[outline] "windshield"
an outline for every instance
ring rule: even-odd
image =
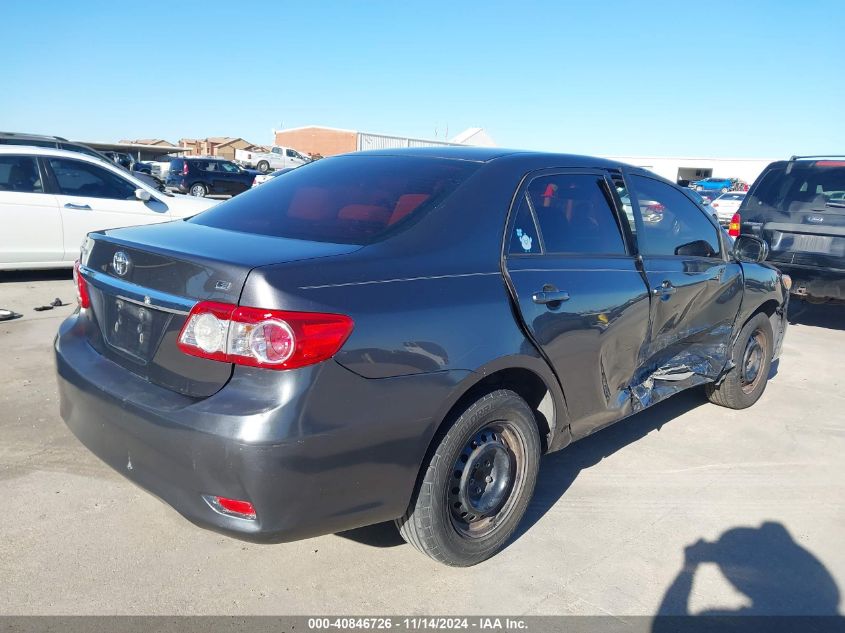
[[[800,221],[803,214],[810,212],[815,213],[823,213],[835,210],[840,213],[845,204],[841,196],[845,188],[845,164],[836,162],[829,166],[823,161],[793,163],[790,173],[786,174],[786,164],[769,169],[746,197],[742,208],[745,213],[742,219],[752,221],[778,221],[791,220]]]
[[[716,200],[723,201],[742,201],[745,197],[745,193],[727,193],[719,196]]]
[[[317,161],[291,171],[283,178],[272,178],[260,187],[255,188],[192,218],[191,222],[223,229],[273,236],[337,243],[368,244],[407,224],[410,218],[420,216],[444,200],[479,167],[476,163],[444,159],[383,156],[346,156]]]

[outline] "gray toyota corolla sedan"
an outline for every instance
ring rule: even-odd
[[[644,170],[596,158],[479,148],[431,148],[360,153],[317,161],[185,221],[91,233],[76,270],[80,310],[62,324],[55,343],[62,416],[82,443],[123,475],[156,494],[197,525],[253,541],[277,543],[394,519],[404,539],[436,560],[452,565],[477,564],[502,548],[525,512],[535,485],[540,457],[689,387],[700,386],[714,403],[740,410],[760,398],[784,337],[789,278],[764,263],[768,246],[756,237],[730,238],[682,189]]]

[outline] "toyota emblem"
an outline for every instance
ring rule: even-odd
[[[128,255],[122,251],[118,251],[113,255],[112,266],[116,274],[122,277],[128,274],[132,264]]]

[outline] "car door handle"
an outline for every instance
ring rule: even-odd
[[[541,304],[557,303],[566,301],[570,299],[569,293],[565,291],[551,291],[546,290],[542,291],[536,292],[531,296],[534,303]]]
[[[723,275],[725,271],[725,267],[719,267],[717,270],[710,279],[714,281],[721,281]]]
[[[653,289],[652,293],[657,296],[668,296],[674,294],[677,290],[675,286],[668,280],[664,280],[661,285]]]
[[[84,204],[86,205],[79,205],[71,203],[66,203],[63,207],[70,209],[87,210],[91,209],[90,205]]]

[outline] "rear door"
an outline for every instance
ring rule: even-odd
[[[529,176],[517,194],[506,235],[505,254],[507,276],[525,325],[552,365],[564,388],[574,436],[581,437],[631,412],[630,383],[637,371],[641,348],[648,332],[649,306],[648,291],[627,239],[627,225],[615,207],[617,202],[603,172],[590,170],[541,171]]]
[[[635,383],[635,395],[643,407],[691,385],[701,383],[718,376],[728,359],[730,337],[743,295],[743,277],[740,265],[727,258],[716,223],[676,187],[644,174],[628,174],[626,178],[634,204],[635,231],[639,251],[651,294],[650,323],[640,371]]]
[[[135,197],[136,184],[119,174],[103,166],[85,161],[63,158],[47,157],[45,161],[56,191],[63,229],[63,248],[65,261],[73,261],[78,256],[81,243],[87,233],[97,230],[166,221],[170,219],[170,214],[166,205],[155,198],[145,202]]]
[[[57,198],[46,191],[43,175],[35,156],[2,154],[0,158],[0,241],[0,264],[39,263],[60,263],[63,255],[62,227]]]

